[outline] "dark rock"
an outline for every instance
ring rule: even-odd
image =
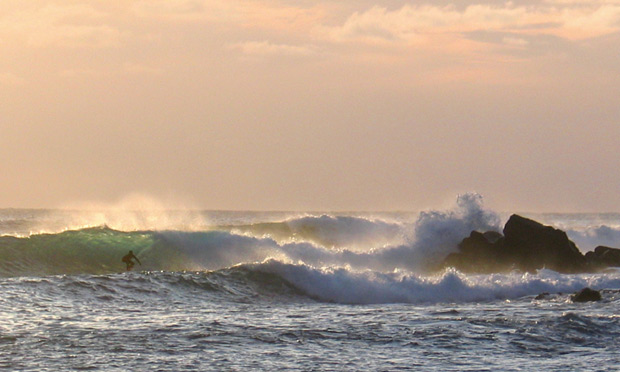
[[[458,246],[459,252],[452,253],[445,258],[444,263],[444,267],[454,267],[461,271],[466,272],[486,273],[506,270],[501,259],[501,244],[496,244],[504,238],[500,233],[492,232],[481,233],[473,230],[468,238],[463,239]]]
[[[467,255],[477,255],[496,254],[496,247],[493,242],[489,240],[485,234],[476,231],[472,231],[469,237],[464,239],[459,245],[460,252]]]
[[[514,261],[515,265],[523,271],[534,271],[538,269],[545,268],[564,273],[582,272],[586,270],[586,262],[585,258],[573,242],[569,240],[565,232],[552,227],[543,225],[535,221],[516,215],[512,215],[504,227],[504,247],[507,257]]]
[[[535,297],[535,300],[540,300],[547,299],[550,295],[550,293],[546,292],[542,293],[541,293]]]
[[[452,267],[465,272],[474,272],[483,273],[516,270],[531,272],[544,268],[564,273],[586,272],[592,268],[574,243],[567,236],[565,232],[517,215],[512,215],[504,227],[503,235],[497,232],[488,232],[482,233],[474,231],[460,243],[458,251],[447,256],[443,263],[443,267]]]
[[[580,291],[571,296],[571,300],[574,302],[581,302],[600,301],[602,297],[601,296],[600,292],[586,287]]]
[[[590,267],[594,269],[599,269],[609,267],[616,267],[620,266],[620,249],[607,247],[603,246],[597,246],[594,251],[587,252],[585,256],[587,262]]]

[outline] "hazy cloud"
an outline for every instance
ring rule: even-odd
[[[442,6],[426,5],[404,5],[398,9],[394,10],[376,6],[364,11],[352,13],[342,25],[330,28],[329,33],[335,41],[362,41],[370,39],[382,39],[389,42],[413,42],[422,38],[435,38],[439,35],[452,34],[455,38],[464,33],[483,30],[488,31],[520,33],[526,35],[551,34],[572,40],[580,40],[620,31],[620,5],[606,3],[541,3],[534,5],[517,5],[511,1],[500,5],[479,4],[473,3],[463,8],[459,8],[453,5]]]
[[[168,21],[192,23],[210,23],[235,27],[262,29],[271,29],[292,32],[302,29],[306,30],[311,26],[315,25],[325,16],[324,7],[320,5],[313,5],[306,7],[295,6],[285,1],[260,1],[250,0],[230,1],[208,0],[141,0],[134,2],[131,8],[135,15],[146,18],[154,18]]]
[[[106,66],[98,69],[92,68],[87,68],[65,69],[60,72],[59,75],[66,78],[78,78],[109,77],[126,75],[162,76],[166,71],[162,68],[134,62],[126,62],[116,66]]]
[[[168,21],[189,22],[222,21],[223,22],[230,21],[235,12],[235,7],[232,2],[222,1],[198,0],[141,0],[134,1],[131,7],[132,13],[139,17],[150,18],[155,18]]]
[[[528,41],[522,38],[519,38],[507,36],[502,39],[502,43],[512,46],[519,47],[523,47],[528,45],[529,43]]]
[[[250,42],[239,43],[231,45],[232,48],[240,51],[245,54],[252,55],[277,55],[300,56],[307,56],[315,53],[315,48],[308,46],[302,46],[273,43],[269,41],[260,41],[262,42],[248,41]]]
[[[52,3],[39,7],[27,3],[10,10],[0,19],[0,29],[5,35],[9,35],[18,42],[36,47],[51,46],[74,47],[104,47],[119,46],[122,32],[102,21],[106,14],[86,4],[72,5],[60,5]]]

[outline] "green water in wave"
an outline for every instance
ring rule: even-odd
[[[103,227],[98,227],[52,234],[43,234],[20,238],[8,236],[0,237],[0,275],[5,276],[40,275],[71,274],[87,273],[92,274],[100,274],[125,271],[125,265],[120,259],[131,249],[139,257],[153,256],[152,250],[158,246],[156,237],[150,232],[122,232]]]

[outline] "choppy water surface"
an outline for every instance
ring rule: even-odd
[[[68,211],[0,210],[0,369],[15,371],[99,370],[104,371],[230,371],[266,370],[331,371],[355,370],[508,371],[550,370],[615,371],[620,360],[620,270],[594,274],[565,275],[546,270],[533,274],[513,273],[469,276],[452,270],[431,274],[427,269],[455,248],[457,243],[472,230],[501,229],[503,217],[483,208],[479,200],[471,196],[460,200],[453,210],[416,213],[350,213],[346,214],[310,213],[183,212],[114,214]],[[548,215],[536,216],[542,221],[564,228],[584,252],[599,244],[620,247],[620,218],[616,215]],[[569,295],[586,286],[602,290],[603,301],[592,303],[572,303]],[[125,272],[120,258],[131,248],[144,264],[134,272]],[[539,300],[535,297],[542,292],[550,293]]]
[[[543,367],[550,370],[613,370],[619,360],[620,318],[617,314],[620,296],[617,290],[605,291],[602,303],[573,304],[567,294],[551,295],[542,301],[530,296],[515,299],[464,303],[353,305],[325,303],[308,298],[294,288],[272,276],[243,271],[217,274],[189,273],[136,273],[99,276],[64,276],[41,278],[14,278],[1,280],[3,294],[0,310],[0,366],[10,370],[131,370],[135,371],[168,370],[183,371],[269,369],[292,370],[411,370],[533,370]]]

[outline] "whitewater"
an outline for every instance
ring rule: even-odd
[[[465,274],[450,268],[437,270],[438,265],[472,230],[500,232],[510,213],[500,213],[486,209],[479,194],[463,194],[451,208],[418,212],[359,212],[337,213],[309,212],[246,212],[179,210],[52,210],[0,209],[0,369],[15,371],[67,370],[136,371],[211,371],[284,370],[288,371],[403,370],[446,371],[512,371],[551,370],[609,371],[618,369],[620,338],[620,270],[613,268],[600,273],[562,274],[544,269],[534,273]],[[565,231],[584,253],[600,245],[620,247],[620,214],[609,213],[571,214],[523,214]],[[570,295],[585,287],[601,290],[602,302],[574,303]],[[131,249],[142,262],[128,273],[121,258]]]

